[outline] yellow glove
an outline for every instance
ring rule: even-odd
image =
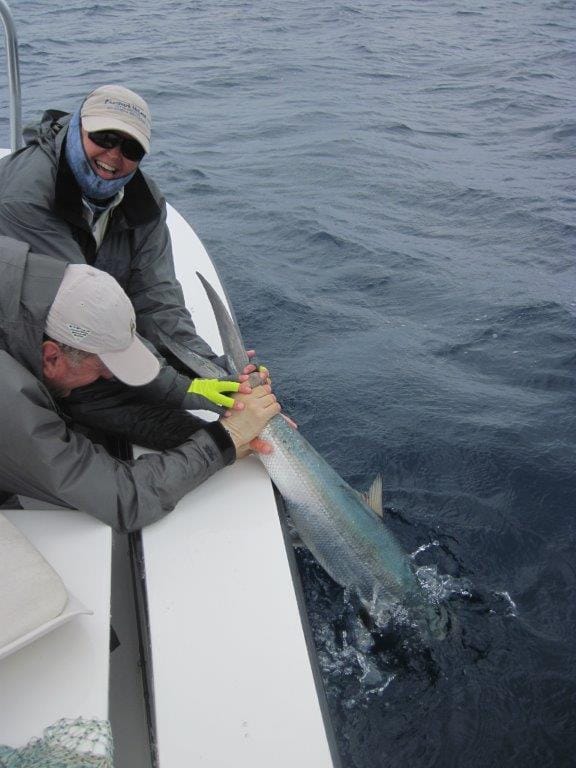
[[[230,381],[215,379],[197,379],[192,380],[184,400],[184,407],[189,409],[206,407],[206,404],[202,405],[202,401],[197,401],[191,396],[198,395],[208,400],[216,405],[228,408],[232,408],[234,404],[234,399],[220,393],[225,392],[237,392],[241,385],[236,381]]]

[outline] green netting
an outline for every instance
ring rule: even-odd
[[[42,738],[33,739],[24,747],[16,749],[0,745],[0,768],[113,768],[113,746],[110,725],[107,721],[79,719],[62,719],[45,729]]]

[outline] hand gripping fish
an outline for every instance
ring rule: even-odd
[[[403,616],[411,623],[435,637],[443,636],[443,620],[435,606],[428,602],[408,558],[382,520],[381,487],[379,493],[373,493],[372,507],[367,504],[364,497],[349,486],[296,429],[292,428],[280,414],[272,418],[260,436],[274,447],[271,454],[257,454],[284,499],[291,519],[303,543],[329,575],[340,585],[355,595],[378,625],[391,615]],[[212,306],[230,369],[240,373],[249,361],[238,328],[217,293],[204,277],[197,272]]]

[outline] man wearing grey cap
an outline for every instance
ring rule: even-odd
[[[197,334],[174,272],[170,235],[166,223],[166,202],[153,181],[139,169],[140,162],[150,150],[151,118],[147,102],[134,92],[120,85],[105,85],[91,92],[73,114],[48,110],[38,125],[25,129],[26,148],[0,160],[0,233],[29,243],[32,251],[75,263],[88,263],[114,276],[132,301],[135,309],[138,331],[167,363],[153,382],[135,394],[116,382],[104,388],[100,383],[75,391],[64,408],[74,420],[161,450],[170,445],[170,434],[159,422],[156,428],[145,418],[131,419],[132,431],[128,433],[118,406],[141,409],[149,415],[148,405],[162,405],[168,408],[205,408],[218,411],[219,395],[195,394],[195,376],[206,376],[202,361],[216,361],[222,369],[227,365]],[[252,364],[244,372],[255,370]]]
[[[145,387],[159,375],[159,361],[137,337],[133,306],[117,281],[105,272],[84,264],[67,265],[62,261],[31,253],[26,243],[0,236],[0,478],[0,504],[14,505],[10,498],[17,494],[88,512],[121,532],[136,530],[168,514],[182,496],[229,463],[250,453],[250,444],[280,409],[267,384],[252,390],[244,383],[236,397],[244,407],[215,422],[205,422],[179,410],[166,426],[181,434],[179,446],[161,453],[144,454],[134,461],[118,461],[99,445],[69,427],[60,407],[75,389],[112,376],[131,387]]]

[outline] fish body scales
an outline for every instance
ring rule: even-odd
[[[376,591],[383,590],[390,598],[399,598],[407,592],[418,588],[408,560],[392,535],[385,527],[379,517],[366,505],[361,496],[342,480],[339,476],[298,432],[289,426],[281,416],[275,416],[267,426],[261,436],[273,445],[272,453],[259,455],[271,478],[286,501],[290,515],[303,542],[329,574],[342,586],[355,589],[364,602],[370,603]]]

